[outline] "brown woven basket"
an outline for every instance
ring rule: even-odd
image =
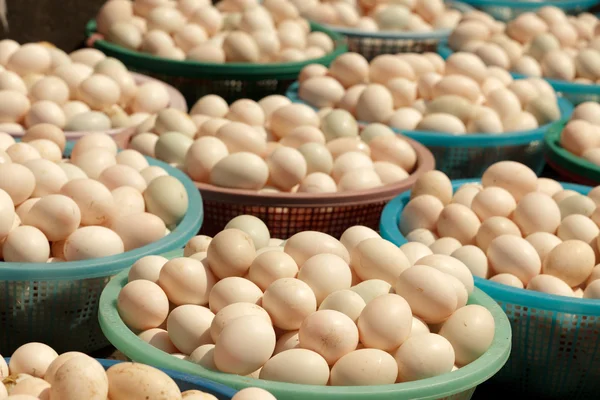
[[[195,182],[201,193],[204,206],[204,219],[200,234],[214,236],[225,228],[226,224],[236,216],[248,214],[256,216],[266,223],[273,238],[286,239],[298,232],[309,230],[323,232],[339,238],[346,229],[355,225],[362,225],[378,230],[381,213],[388,201],[410,189],[420,175],[435,168],[435,161],[431,152],[421,144],[409,138],[405,138],[417,152],[417,167],[408,178],[400,182],[368,190],[317,195],[309,193],[260,193],[256,191],[224,188],[202,183]],[[129,142],[128,138],[118,143],[126,148]]]
[[[323,232],[339,238],[347,228],[356,225],[363,225],[378,231],[381,213],[387,202],[401,193],[409,190],[420,175],[435,168],[435,162],[433,156],[424,146],[410,139],[406,138],[417,153],[417,168],[408,178],[400,182],[373,189],[353,192],[316,195],[307,193],[260,193],[253,191],[222,188],[207,184],[196,183],[203,198],[205,214],[201,233],[212,237],[224,229],[227,223],[234,217],[244,214],[254,215],[265,222],[274,238],[286,239],[298,232],[310,230]]]

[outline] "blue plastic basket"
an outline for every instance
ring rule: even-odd
[[[190,179],[181,171],[155,159],[147,158],[150,165],[160,166],[184,184],[189,200],[189,206],[185,216],[176,228],[168,235],[156,242],[118,255],[96,259],[72,262],[54,263],[0,263],[0,348],[3,353],[11,353],[22,344],[30,342],[44,342],[59,352],[74,351],[90,352],[105,347],[109,344],[102,333],[97,319],[99,300],[102,291],[112,276],[129,267],[141,257],[153,254],[160,254],[183,247],[189,239],[197,234],[202,224],[204,214],[200,193]],[[70,154],[74,143],[67,143],[66,155]]]
[[[178,386],[181,391],[194,390],[198,390],[212,395],[216,397],[220,400],[230,400],[238,391],[229,387],[200,377],[166,369],[160,369],[172,378]],[[121,363],[122,361],[109,360],[105,359],[96,359],[104,368],[106,370],[114,365]],[[8,363],[10,362],[10,358],[3,358]]]
[[[557,7],[565,11],[565,13],[579,13],[587,10],[600,3],[600,0],[552,0],[548,1],[516,0],[463,0],[464,2],[485,12],[497,19],[503,21],[507,21],[514,18],[523,13],[534,11],[545,6],[552,6]]]
[[[433,153],[436,163],[436,168],[448,175],[450,179],[479,178],[487,168],[498,161],[509,160],[520,162],[530,167],[539,175],[542,171],[545,165],[543,141],[545,133],[553,126],[566,122],[570,117],[573,111],[573,105],[567,100],[559,97],[558,102],[561,113],[561,119],[533,130],[522,132],[512,132],[495,135],[483,134],[454,135],[445,133],[417,131],[395,131],[419,142],[427,147]],[[306,104],[298,95],[298,82],[295,82],[288,90],[286,96],[294,102]]]
[[[416,53],[435,52],[440,43],[446,42],[452,30],[450,29],[443,29],[426,32],[380,31],[376,32],[366,32],[355,29],[330,25],[326,25],[327,28],[334,32],[344,36],[346,39],[349,51],[358,53],[363,55],[368,61],[381,54],[409,53],[408,52]],[[446,5],[461,12],[465,13],[473,10],[473,8],[465,3],[448,1]]]
[[[496,300],[510,319],[513,334],[511,355],[507,363],[492,380],[495,383],[506,385],[521,394],[535,395],[535,398],[550,399],[596,399],[600,390],[600,300],[570,298],[514,288],[474,276],[476,286]],[[381,236],[399,246],[407,242],[398,227],[402,210],[410,198],[410,193],[405,193],[392,200],[384,209],[380,225]],[[586,195],[592,187],[573,184],[562,183],[564,189],[573,190]],[[478,182],[478,180],[458,180],[453,182],[454,191],[465,183]]]
[[[562,95],[562,97],[570,101],[574,106],[588,101],[600,102],[600,85],[596,84],[586,84],[570,82],[555,79],[543,78],[545,80],[549,83],[556,92]],[[447,43],[438,45],[438,54],[446,60],[454,51],[448,47]],[[525,75],[511,72],[511,74],[514,79],[524,79],[528,77]]]

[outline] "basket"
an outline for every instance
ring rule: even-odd
[[[183,183],[186,189],[189,201],[187,213],[177,227],[167,236],[152,244],[114,256],[82,261],[58,263],[0,263],[0,349],[5,354],[10,354],[22,344],[30,342],[43,342],[54,348],[57,352],[74,351],[89,352],[100,349],[108,345],[98,324],[97,318],[99,298],[103,289],[115,274],[130,266],[141,257],[153,254],[160,254],[175,249],[182,248],[190,238],[196,235],[202,223],[203,216],[202,199],[190,179],[179,170],[159,161],[148,158],[150,165],[160,166]],[[68,142],[66,151],[68,155],[74,143]]]
[[[561,176],[570,181],[585,185],[594,186],[600,185],[600,167],[586,160],[571,153],[562,147],[560,143],[560,138],[564,125],[559,125],[550,130],[545,137],[545,155],[547,163],[553,169]]]
[[[358,53],[364,56],[369,61],[375,57],[382,54],[411,53],[415,53],[436,52],[439,44],[446,42],[452,30],[450,29],[443,29],[427,32],[397,32],[393,31],[373,32],[366,32],[355,29],[330,25],[325,25],[328,29],[345,37],[347,42],[349,51]],[[474,10],[469,5],[458,2],[447,2],[450,7],[464,13]]]
[[[563,98],[567,99],[575,106],[587,101],[600,102],[600,85],[596,84],[584,84],[541,77],[549,83],[556,92],[561,94]],[[454,51],[448,47],[446,43],[438,45],[438,54],[446,60]],[[511,76],[515,79],[523,79],[528,78],[528,76],[521,74],[510,72]]]
[[[298,232],[309,230],[323,232],[339,238],[347,228],[356,225],[363,225],[377,230],[382,210],[386,203],[400,193],[409,189],[420,175],[435,168],[434,158],[428,150],[417,142],[406,138],[417,153],[417,167],[408,178],[399,182],[372,189],[359,191],[317,194],[309,193],[260,193],[256,191],[225,188],[203,183],[193,182],[201,193],[205,213],[202,228],[200,233],[212,237],[224,229],[229,221],[239,215],[253,215],[261,219],[269,229],[272,238],[286,239]]]
[[[140,52],[130,50],[104,40],[100,35],[96,34],[96,23],[93,19],[86,25],[86,34],[88,38],[88,44],[102,51],[107,55],[118,59],[124,63],[130,70],[154,77],[175,87],[182,93],[190,106],[198,99],[208,94],[216,94],[222,97],[229,103],[241,98],[247,98],[257,100],[272,94],[284,94],[287,88],[297,77],[304,66],[314,63],[328,65],[338,56],[347,51],[347,47],[343,42],[343,37],[317,24],[311,23],[311,30],[327,33],[334,41],[335,47],[332,52],[320,58],[298,62],[275,64],[226,63],[222,64],[171,60]]]
[[[526,12],[531,12],[545,6],[552,6],[560,8],[566,13],[573,14],[585,11],[599,4],[600,0],[549,0],[545,1],[531,0],[463,0],[464,2],[489,14],[496,19],[503,21],[507,21],[516,18],[517,16]]]
[[[444,400],[469,400],[477,385],[489,379],[504,365],[509,355],[511,334],[508,319],[495,302],[477,288],[469,299],[469,304],[479,304],[489,309],[495,320],[495,337],[490,349],[476,361],[452,373],[424,380],[393,385],[350,387],[328,387],[308,385],[291,384],[260,380],[211,371],[190,362],[178,359],[155,348],[138,338],[122,321],[117,310],[117,297],[122,287],[128,282],[128,271],[123,271],[109,283],[101,296],[99,318],[101,326],[106,336],[115,347],[131,360],[202,377],[238,389],[251,386],[266,389],[280,400],[305,400],[309,398],[315,400],[397,400],[439,399]],[[164,256],[177,257],[182,255],[181,251]]]
[[[160,369],[172,379],[173,379],[181,391],[194,390],[199,390],[205,393],[208,393],[214,396],[219,400],[230,400],[237,392],[237,391],[224,385],[217,383],[195,376],[185,374],[175,371]],[[96,359],[102,366],[106,370],[116,364],[122,363],[122,361],[103,359]],[[10,361],[10,358],[4,358],[4,359],[8,365]]]
[[[171,86],[162,82],[159,83],[164,84],[169,94],[170,100],[169,108],[174,108],[187,113],[188,109],[186,102],[182,95],[178,90]],[[127,127],[125,128],[118,128],[102,132],[114,137],[118,141],[120,136],[129,136],[135,132],[136,127]],[[73,131],[64,131],[67,141],[74,141],[88,134],[99,132]],[[137,85],[142,85],[141,84],[157,80],[153,78],[136,73],[131,73]],[[25,134],[24,130],[20,132],[6,132],[15,138],[21,138]]]
[[[534,398],[580,400],[597,398],[600,386],[600,300],[570,298],[514,288],[474,276],[476,286],[496,300],[508,316],[512,329],[512,351],[508,362],[490,382],[501,385],[504,390],[510,388],[520,395],[534,395]],[[399,230],[398,225],[401,213],[410,197],[410,193],[404,193],[390,202],[383,212],[380,228],[381,236],[399,246],[407,241]],[[562,183],[564,189],[574,190],[587,195],[591,187],[572,184]],[[479,181],[475,180],[460,180],[452,182],[455,190],[465,183]]]
[[[393,128],[393,130],[421,143],[431,151],[436,161],[436,168],[446,174],[451,179],[457,179],[481,177],[484,171],[494,163],[504,160],[512,160],[520,162],[530,167],[539,175],[544,168],[543,143],[544,134],[552,127],[560,124],[570,118],[573,111],[572,103],[560,97],[558,103],[561,113],[561,120],[545,125],[534,130],[519,132],[512,132],[495,135],[482,134],[454,135],[445,133],[416,131],[399,131]],[[298,95],[299,83],[295,82],[285,95],[294,102],[306,104]]]

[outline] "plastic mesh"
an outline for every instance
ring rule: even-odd
[[[214,236],[221,231],[231,219],[239,215],[248,214],[256,216],[265,222],[270,231],[271,237],[275,238],[286,239],[298,232],[309,230],[324,232],[335,237],[339,238],[347,228],[356,225],[363,225],[377,230],[382,210],[386,203],[382,201],[359,205],[328,207],[273,207],[267,206],[263,207],[215,201],[204,200],[205,215],[201,233],[210,236]]]
[[[242,98],[249,98],[257,101],[269,95],[276,94],[285,95],[287,89],[296,79],[283,80],[273,79],[252,81],[250,80],[226,80],[214,78],[207,79],[181,77],[156,73],[145,69],[128,66],[129,70],[153,77],[169,84],[179,90],[191,107],[200,97],[210,94],[215,94],[221,96],[229,103]]]
[[[54,348],[58,352],[73,351],[90,352],[110,345],[102,333],[97,319],[99,298],[110,277],[97,278],[78,280],[34,281],[5,281],[0,284],[0,348],[4,354],[12,354],[20,345],[30,342],[42,342]]]
[[[548,399],[595,399],[600,389],[600,364],[597,359],[600,355],[600,317],[561,313],[553,311],[530,308],[515,304],[499,302],[511,322],[513,337],[513,344],[511,356],[506,364],[493,379],[496,383],[507,384],[521,393],[535,393],[537,397]]]
[[[384,54],[409,53],[415,53],[436,52],[440,39],[405,39],[383,38],[373,38],[353,36],[346,36],[348,47],[350,52],[354,52],[362,54],[368,61],[379,55]]]
[[[472,178],[481,177],[488,167],[497,162],[507,160],[513,160],[524,164],[528,166],[537,173],[541,173],[545,163],[542,141],[536,141],[523,145],[488,147],[445,147],[427,146],[434,156],[436,163],[436,168],[446,174],[451,180],[455,179]]]

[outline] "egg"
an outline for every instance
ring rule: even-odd
[[[105,399],[108,395],[109,390],[108,379],[101,364],[96,360],[86,356],[79,356],[67,360],[56,372],[50,391],[50,397],[57,397],[67,400],[76,399],[82,396],[91,400],[96,400]],[[86,382],[86,385],[81,385],[82,381]]]
[[[73,200],[66,196],[58,194],[51,194],[43,196],[38,202],[36,202],[25,216],[24,223],[27,225],[33,226],[37,228],[51,241],[65,240],[76,231],[80,224],[81,220],[81,214],[78,205]]]
[[[526,240],[513,235],[501,235],[492,240],[487,250],[487,254],[490,265],[497,273],[508,273],[517,277],[526,285],[532,278],[540,273],[542,269],[542,263],[536,249]],[[518,258],[513,256],[515,253],[519,255]],[[506,249],[512,248],[510,252]]]
[[[442,336],[431,333],[424,334],[410,337],[394,352],[394,357],[398,365],[398,381],[403,382],[407,382],[434,377],[451,371],[455,361],[455,352],[450,342]]]
[[[277,280],[283,278],[295,278],[298,273],[298,267],[293,258],[286,253],[277,251],[269,251],[262,254],[257,254],[249,268],[247,278],[254,283],[263,291],[272,283]]]
[[[268,361],[275,348],[276,340],[275,333],[271,325],[258,316],[246,316],[235,319],[223,329],[215,346],[214,355],[215,364],[220,371],[230,373],[245,375],[249,374],[261,367]]]
[[[181,396],[181,392],[174,380],[169,377],[166,373],[155,368],[139,363],[124,362],[114,365],[107,369],[106,374],[107,378],[110,383],[108,393],[108,395],[116,400],[121,399],[127,399],[136,396],[148,397],[153,396],[160,392],[162,396],[177,397]]]
[[[392,95],[383,85],[373,83],[368,85],[361,94],[358,99],[356,107],[358,120],[369,122],[386,122],[391,116],[394,110],[393,106],[394,102]]]
[[[319,310],[309,316],[304,320],[299,328],[299,344],[302,348],[314,351],[321,355],[329,365],[335,364],[340,358],[356,349],[359,341],[359,331],[357,327],[351,319],[343,313],[333,310]],[[332,340],[328,346],[324,348],[322,342]]]
[[[390,351],[396,348],[403,343],[409,337],[412,317],[411,308],[407,302],[403,297],[393,294],[384,294],[369,301],[358,318],[357,324],[361,339],[361,342],[370,348],[375,348],[386,351]]]
[[[329,368],[324,358],[317,353],[308,349],[298,348],[283,351],[277,354],[267,361],[260,371],[260,379],[283,382],[301,384],[321,385],[323,386],[327,384],[329,379]]]
[[[506,234],[522,237],[522,234],[518,226],[511,220],[505,217],[497,216],[493,216],[483,221],[476,235],[475,239],[476,245],[486,252],[490,244],[496,237]]]
[[[97,226],[89,226],[79,228],[69,235],[66,240],[64,249],[66,261],[77,261],[105,257],[122,253],[124,252],[124,245],[122,239],[114,232],[108,228]]]
[[[167,226],[177,225],[182,220],[188,208],[188,198],[186,190],[181,181],[171,176],[162,176],[153,180],[147,187],[143,194],[147,211],[161,218]]]
[[[158,327],[167,319],[169,311],[169,300],[167,296],[160,286],[152,282],[144,280],[136,280],[126,284],[120,292],[117,300],[120,316],[128,327],[141,331]],[[145,295],[149,298],[144,299]]]
[[[169,336],[176,348],[187,354],[191,354],[196,349],[200,346],[212,343],[210,328],[215,315],[207,308],[191,304],[187,304],[178,306],[171,311],[167,319],[167,329]]]

